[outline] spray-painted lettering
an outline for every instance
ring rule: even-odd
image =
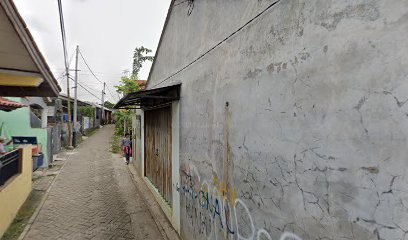
[[[272,240],[270,234],[264,229],[256,229],[250,211],[246,205],[241,199],[237,198],[237,192],[235,188],[228,186],[215,175],[210,182],[201,179],[197,170],[194,166],[188,165],[182,165],[180,169],[181,179],[181,183],[178,189],[181,195],[185,197],[185,206],[187,218],[193,227],[195,232],[201,235],[205,235],[207,239],[218,239],[219,235],[227,239],[250,240],[267,239]],[[292,233],[285,232],[281,235],[280,240],[301,240],[301,238]]]

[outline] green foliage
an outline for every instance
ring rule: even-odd
[[[135,48],[133,56],[133,62],[132,73],[132,77],[137,79],[138,77],[138,75],[142,67],[142,64],[146,61],[152,61],[154,60],[154,56],[145,56],[151,52],[153,51],[151,50],[146,48],[142,46],[138,48]]]
[[[126,76],[122,76],[120,82],[120,84],[116,86],[114,86],[116,89],[116,91],[124,96],[130,93],[135,92],[140,90],[138,85],[136,82],[136,78]]]
[[[135,48],[133,56],[132,73],[130,76],[128,72],[124,72],[119,85],[115,86],[117,92],[125,96],[130,93],[140,91],[140,87],[136,82],[138,79],[138,75],[141,69],[144,62],[149,61],[153,61],[155,57],[147,55],[153,51],[142,46]],[[114,113],[116,121],[115,126],[115,134],[119,136],[124,134],[124,126],[125,128],[124,122],[126,122],[128,127],[132,126],[131,125],[132,119],[132,115],[131,111],[125,110],[120,110]]]
[[[104,107],[111,109],[113,108],[115,104],[112,103],[108,101],[105,101],[104,103]]]
[[[132,72],[133,73],[129,75],[128,71],[125,71],[122,77],[121,76],[120,84],[116,86],[115,87],[118,93],[122,94],[124,96],[132,92],[135,92],[141,90],[136,82],[137,79],[138,81],[138,75],[141,69],[144,62],[149,61],[153,61],[155,57],[146,55],[153,51],[151,50],[146,48],[142,46],[140,47],[135,48],[133,56]]]
[[[116,153],[120,153],[121,151],[120,144],[119,144],[121,139],[120,136],[115,134],[115,135],[112,136],[111,143],[111,152]]]
[[[91,106],[82,106],[78,107],[78,112],[83,116],[90,117],[91,119],[94,118],[95,112],[95,107]]]
[[[116,122],[115,123],[115,135],[119,136],[123,135],[124,131],[124,122],[126,121],[128,124],[128,126],[131,125],[131,112],[127,110],[119,110],[114,113]],[[130,93],[139,91],[140,89],[137,83],[135,78],[126,76],[122,76],[120,83],[120,85],[116,86],[117,92],[123,94],[124,96]]]
[[[128,128],[132,123],[132,112],[128,110],[119,110],[114,113],[116,121],[115,126],[115,135],[116,135],[120,136],[124,134],[124,123],[126,120]]]

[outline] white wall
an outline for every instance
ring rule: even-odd
[[[180,119],[180,168],[181,236],[185,239],[257,238],[268,237],[278,239],[285,232],[292,232],[305,239],[403,239],[408,228],[408,196],[405,190],[408,183],[406,158],[408,129],[407,115],[408,69],[408,2],[403,0],[388,1],[366,0],[346,1],[324,0],[282,0],[244,28],[196,62],[172,77],[167,78],[190,63],[266,8],[272,1],[249,1],[216,0],[212,1],[194,1],[194,9],[189,17],[187,2],[174,7],[165,32],[147,88],[163,87],[181,82]]]

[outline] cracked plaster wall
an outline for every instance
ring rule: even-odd
[[[408,239],[408,177],[407,173],[408,99],[408,2],[404,0],[383,1],[369,0],[344,1],[324,0],[307,1],[297,0],[282,0],[247,27],[182,72],[160,84],[163,79],[186,65],[241,26],[273,1],[196,0],[191,15],[187,15],[187,3],[178,5],[173,8],[148,85],[148,89],[182,82],[180,106],[180,157],[182,182],[178,185],[181,196],[181,236],[185,239],[221,239],[225,238],[278,239],[283,232],[292,232],[304,239]],[[204,189],[209,191],[226,189],[227,193],[220,197],[220,202],[235,191],[239,204],[233,201],[217,206],[228,210],[226,214],[218,213],[213,201],[206,205],[200,192]],[[220,182],[224,182],[224,188],[218,186]]]

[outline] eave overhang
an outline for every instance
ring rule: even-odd
[[[114,109],[148,109],[155,108],[169,104],[174,101],[180,100],[180,90],[181,84],[176,84],[178,85],[174,85],[160,88],[152,89],[130,93],[121,99],[119,101],[114,107]]]
[[[1,111],[5,111],[7,112],[15,110],[19,108],[26,107],[26,105],[10,100],[2,97],[0,97],[0,109]]]
[[[26,69],[23,67],[15,67],[11,68],[7,66],[0,66],[0,72],[3,79],[11,76],[7,83],[0,85],[0,96],[8,96],[21,97],[28,96],[51,97],[56,97],[61,90],[48,65],[35,42],[25,23],[12,0],[0,0],[0,6],[6,15],[19,39],[20,39],[24,46],[26,51],[35,64],[38,70],[35,71]],[[23,49],[17,49],[20,51]]]

